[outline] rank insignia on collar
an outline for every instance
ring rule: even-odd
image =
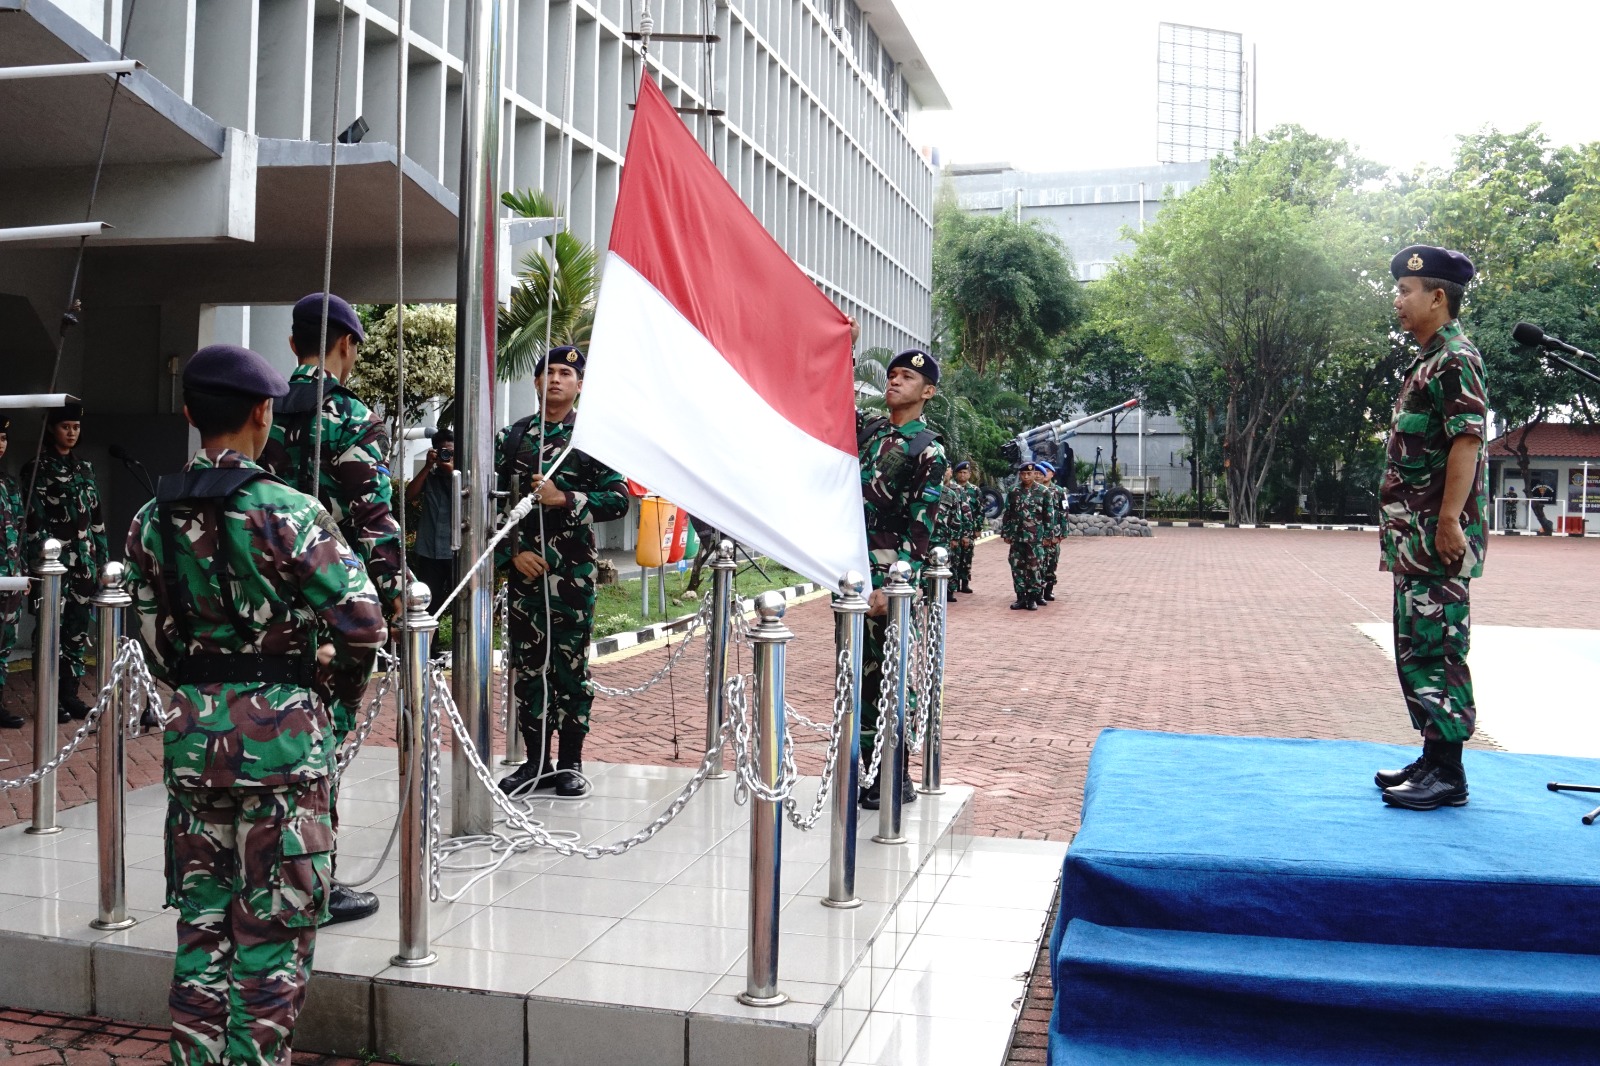
[[[1414,253],[1407,261],[1407,268],[1411,270],[1420,270],[1424,266],[1424,262],[1420,254]]]
[[[925,361],[924,357],[920,353],[912,357],[910,361],[914,367],[920,367],[924,365]]]

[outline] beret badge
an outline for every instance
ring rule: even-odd
[[[1413,253],[1407,262],[1407,268],[1411,270],[1419,270],[1423,268],[1424,262],[1420,254]]]
[[[910,361],[914,367],[922,367],[925,363],[925,359],[920,353],[912,357]]]
[[[566,362],[570,364],[574,364],[577,362],[578,358],[576,351],[569,351],[566,356]]]

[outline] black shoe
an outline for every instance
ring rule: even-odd
[[[1019,599],[1009,606],[1011,610],[1033,610],[1034,608],[1031,601],[1026,601]]]
[[[1037,610],[1040,605],[1040,602],[1036,600],[1031,600],[1026,603],[1024,610],[1033,611]]]
[[[58,685],[58,708],[65,716],[59,720],[77,719],[81,720],[87,717],[90,709],[78,696],[78,679],[69,675],[63,674]]]
[[[877,779],[872,784],[861,789],[859,795],[859,806],[863,809],[873,811],[880,810],[880,784]]]
[[[969,583],[963,583],[958,591],[962,592],[970,595],[973,591]]]
[[[1046,606],[1046,600],[1041,597],[1036,597],[1033,601],[1034,607],[1042,607]]]
[[[379,908],[379,899],[374,893],[360,891],[334,880],[329,896],[328,905],[328,916],[322,924],[329,925],[359,920],[375,914]]]
[[[559,730],[559,754],[556,765],[556,796],[563,798],[577,798],[588,794],[589,786],[582,774],[582,750],[586,733],[580,728],[570,727]]]
[[[957,602],[957,590],[952,587],[947,590],[947,602]]]
[[[25,723],[25,719],[21,716],[16,715],[0,710],[0,728],[20,729]]]
[[[1405,767],[1395,770],[1381,770],[1376,773],[1374,779],[1377,786],[1382,790],[1399,786],[1422,772],[1428,765],[1431,752],[1431,742],[1424,740],[1423,750],[1416,759]]]
[[[1464,806],[1468,801],[1468,789],[1464,775],[1442,766],[1430,765],[1420,774],[1399,785],[1383,790],[1383,800],[1388,805],[1419,811],[1431,810],[1444,806]]]
[[[539,775],[539,764],[530,759],[498,782],[498,788],[507,795],[514,795],[529,790],[525,787]],[[552,777],[544,780],[553,780]]]
[[[1046,601],[1054,601],[1055,599],[1053,592],[1053,583],[1045,587],[1042,599]]]

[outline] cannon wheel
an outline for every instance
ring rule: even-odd
[[[1132,501],[1131,494],[1124,488],[1117,486],[1107,490],[1102,504],[1103,512],[1108,516],[1119,519],[1125,517],[1132,511]]]
[[[1002,494],[993,488],[986,487],[981,490],[982,506],[984,517],[992,520],[1000,517],[1004,509],[1004,498]]]

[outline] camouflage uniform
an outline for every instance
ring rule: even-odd
[[[1025,604],[1041,602],[1043,593],[1044,538],[1055,525],[1049,510],[1050,502],[1046,486],[1035,484],[1024,489],[1021,485],[1009,495],[1000,530],[1001,536],[1010,540],[1008,559],[1012,572],[1017,601]]]
[[[964,486],[958,483],[952,484],[941,502],[941,509],[948,507],[961,515],[959,526],[960,531],[954,535],[957,542],[952,547],[953,584],[958,587],[969,588],[971,581],[971,571],[976,541],[983,529],[983,509],[981,491],[975,483],[970,482]],[[962,539],[968,539],[975,543],[962,545],[958,542]]]
[[[173,560],[163,534],[160,504],[151,501],[136,515],[127,540],[128,581],[152,673],[174,685],[173,718],[163,735],[164,777],[169,793],[166,861],[168,905],[178,909],[178,944],[170,996],[173,1063],[289,1064],[291,1034],[304,999],[317,926],[326,913],[333,841],[328,780],[335,754],[328,703],[335,697],[358,701],[387,634],[379,601],[360,561],[343,542],[332,519],[313,499],[264,476],[222,500],[171,503]],[[294,664],[304,675],[297,681],[185,680],[240,674],[231,660]],[[198,452],[189,468],[256,468],[242,453],[223,449]],[[312,670],[316,648],[326,642],[335,648],[331,665]],[[180,606],[166,579],[174,565]]]
[[[8,475],[0,473],[0,576],[18,576],[27,573],[23,550],[24,516],[20,486]],[[8,658],[17,641],[17,624],[24,595],[20,592],[0,594],[0,698],[2,700],[8,674]],[[0,716],[4,715],[3,704],[0,704]]]
[[[53,537],[63,545],[59,562],[69,570],[64,577],[60,646],[62,680],[82,678],[86,672],[85,651],[92,643],[94,627],[93,599],[97,591],[98,573],[109,557],[101,505],[91,465],[74,454],[61,455],[48,445],[37,463],[38,473],[34,481],[35,461],[25,465],[19,483],[35,486],[27,508],[27,555],[30,565],[38,560],[45,541]],[[32,605],[36,613],[39,605],[35,594]]]
[[[1447,459],[1453,440],[1465,434],[1484,440],[1488,407],[1482,358],[1454,319],[1437,332],[1409,366],[1394,410],[1381,495],[1383,515],[1381,568],[1394,574],[1394,631],[1397,671],[1413,725],[1429,739],[1456,743],[1471,737],[1475,723],[1475,705],[1467,657],[1470,641],[1469,580],[1481,576],[1486,546],[1484,516],[1488,513],[1480,445],[1479,467],[1460,519],[1468,548],[1456,566],[1446,566],[1435,553],[1434,540],[1445,487]]]
[[[521,729],[531,752],[547,751],[542,731],[547,706],[552,715],[550,727],[587,734],[593,697],[586,651],[592,634],[598,556],[592,525],[624,517],[628,509],[626,481],[620,474],[581,451],[574,451],[552,477],[555,486],[571,497],[566,507],[543,507],[544,544],[540,543],[540,514],[536,511],[522,521],[518,532],[500,543],[495,565],[507,573],[512,667],[516,672],[515,692]],[[575,410],[559,423],[547,423],[533,415],[501,430],[495,444],[496,468],[504,486],[518,497],[532,493],[535,474],[548,468],[571,441],[576,419]],[[529,580],[511,565],[512,556],[522,552],[540,553],[551,568],[543,578]],[[549,597],[550,667],[546,674],[546,589]]]
[[[406,573],[397,521],[391,509],[392,485],[385,458],[390,444],[382,422],[350,391],[330,376],[326,381],[322,411],[322,439],[319,487],[315,495],[335,520],[346,543],[360,556],[387,610],[401,594]],[[258,461],[260,466],[301,491],[310,494],[315,426],[306,418],[278,414],[274,420],[269,440]],[[357,722],[362,694],[358,692],[351,702],[340,701],[333,707],[335,742],[340,747]],[[315,383],[320,372],[315,365],[303,364],[290,375],[290,384]],[[441,597],[443,590],[430,590]]]
[[[1059,483],[1052,479],[1041,486],[1046,492],[1050,519],[1041,535],[1045,538],[1056,538],[1056,543],[1042,543],[1041,581],[1042,590],[1051,591],[1057,582],[1057,574],[1061,552],[1061,538],[1066,538],[1068,525],[1065,507],[1065,492]]]
[[[946,458],[938,436],[919,418],[896,428],[885,416],[872,416],[857,410],[857,437],[872,589],[882,588],[892,563],[905,560],[912,568],[911,584],[916,587],[933,542],[933,530],[938,520]],[[866,618],[863,663],[861,741],[862,759],[868,759],[876,743],[877,711],[883,679],[882,665],[887,616]],[[914,455],[911,450],[920,438],[924,441]]]

